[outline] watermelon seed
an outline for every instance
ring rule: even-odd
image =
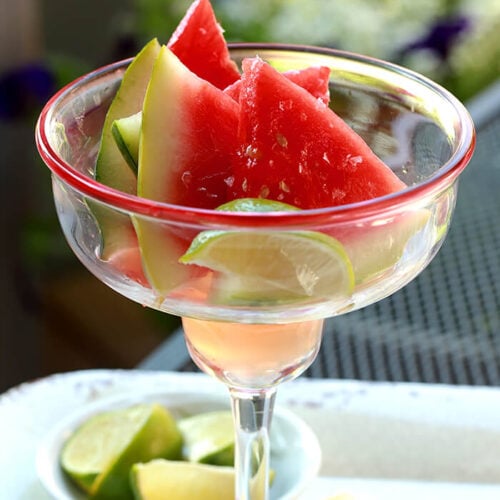
[[[276,139],[278,143],[281,147],[285,148],[288,146],[288,142],[285,136],[280,133],[277,133],[276,135]]]
[[[279,186],[282,191],[288,193],[290,193],[290,189],[289,187],[284,180],[282,180],[279,182]]]
[[[269,186],[263,185],[260,190],[259,198],[266,198],[269,196],[270,192]]]

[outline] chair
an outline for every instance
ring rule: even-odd
[[[309,377],[387,381],[395,381],[479,385],[500,385],[500,80],[467,104],[477,128],[477,147],[474,157],[460,179],[457,205],[450,231],[440,252],[423,273],[397,293],[369,307],[326,321],[324,338],[318,357],[304,375]],[[197,369],[190,360],[184,342],[182,331],[178,330],[138,366],[143,369],[160,369],[188,371]]]

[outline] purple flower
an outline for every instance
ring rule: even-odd
[[[56,79],[52,72],[40,64],[32,64],[12,69],[0,75],[0,120],[14,119],[32,116],[38,112],[42,106],[56,90]]]
[[[425,49],[433,51],[441,60],[446,60],[454,43],[456,42],[457,38],[470,29],[471,23],[469,19],[461,15],[437,20],[435,24],[430,27],[428,32],[421,38],[416,40],[403,48],[400,55],[404,56],[411,52]]]

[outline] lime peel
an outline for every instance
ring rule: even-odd
[[[351,261],[343,245],[336,239],[323,233],[315,231],[274,231],[256,229],[231,231],[219,230],[210,230],[201,232],[195,237],[186,253],[178,260],[182,263],[198,265],[218,272],[218,289],[223,299],[233,303],[242,302],[272,303],[308,299],[323,299],[343,297],[351,294],[355,284],[354,273]],[[257,199],[235,200],[218,208],[222,210],[247,211],[259,212],[281,210],[295,210],[296,208],[279,202]]]

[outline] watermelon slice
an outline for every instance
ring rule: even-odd
[[[272,199],[303,208],[317,208],[353,203],[385,195],[403,189],[405,185],[371,150],[367,144],[336,114],[308,92],[295,84],[258,57],[244,60],[240,97],[239,139],[240,147],[233,164],[234,181],[230,190],[229,198],[256,197]]]
[[[167,47],[163,47],[155,65],[144,103],[139,154],[138,195],[158,201],[193,207],[214,208],[226,201],[227,180],[231,173],[232,157],[238,146],[237,133],[239,106],[233,99],[206,81],[199,78],[185,67],[177,57]]]
[[[312,66],[299,70],[295,70],[287,71],[283,73],[288,79],[306,90],[314,97],[321,101],[328,106],[330,99],[329,82],[331,69],[324,66]]]
[[[329,81],[330,73],[330,68],[323,66],[313,66],[298,70],[292,70],[283,72],[284,77],[285,76],[291,81],[305,89],[313,96],[321,101],[326,105],[328,105],[330,100]],[[230,96],[237,101],[239,101],[241,86],[241,80],[238,80],[223,90]]]
[[[141,50],[128,67],[124,75],[119,88],[108,110],[103,128],[100,147],[96,163],[96,179],[104,184],[127,193],[136,194],[136,177],[135,173],[124,159],[112,135],[112,126],[115,119],[123,118],[138,112],[142,109],[145,94],[151,75],[154,63],[160,51],[160,45],[157,40],[153,39]]]
[[[137,192],[139,196],[159,201],[193,207],[214,208],[226,200],[227,179],[231,174],[231,158],[237,146],[238,103],[211,84],[195,75],[166,47],[162,47],[154,67],[144,102],[139,149],[138,176]],[[144,268],[149,282],[162,297],[187,280],[186,274],[193,272],[177,261],[185,251],[196,234],[191,231],[136,218],[135,226],[140,246]]]
[[[172,35],[167,45],[176,56],[194,73],[222,90],[241,77],[235,62],[231,60],[226,42],[224,38],[223,31],[217,21],[212,7],[209,0],[195,0],[190,7]]]
[[[138,156],[140,133],[142,118],[142,111],[133,115],[115,120],[112,127],[113,136],[124,158],[130,166],[133,171],[137,171]],[[292,81],[306,89],[315,97],[328,105],[329,99],[329,79],[330,69],[326,67],[311,66],[302,70],[295,70],[282,73]],[[224,89],[224,92],[238,102],[239,94],[241,86],[241,81],[239,80]]]
[[[95,175],[97,180],[109,186],[134,195],[136,191],[136,175],[124,159],[112,136],[112,124],[118,118],[127,116],[138,111],[142,108],[144,97],[154,63],[160,51],[160,45],[157,40],[153,39],[141,50],[128,67],[124,75],[116,95],[107,112],[103,128],[100,145],[95,168]],[[123,249],[137,249],[137,238],[131,220],[127,215],[111,209],[102,204],[92,203],[89,199],[88,203],[99,226],[102,242],[100,253],[101,259],[111,261],[116,252],[123,252]],[[131,270],[130,276],[139,276],[142,270],[138,267]]]
[[[116,97],[107,120],[102,142],[119,169],[104,160],[101,152],[98,167],[99,179],[108,184],[149,199],[185,206],[212,209],[232,199],[247,198],[267,198],[303,208],[315,208],[347,204],[385,195],[406,187],[357,134],[328,107],[330,68],[314,67],[281,73],[259,58],[244,60],[242,78],[229,53],[223,34],[208,0],[195,0],[172,36],[166,48],[150,43],[141,75],[132,77],[133,63],[128,73],[127,94],[133,97],[123,102],[124,89]],[[132,280],[153,287],[162,297],[194,276],[194,271],[177,262],[196,234],[193,230],[161,226],[145,219],[122,216],[122,221],[99,213],[98,221],[105,239],[105,252],[101,255]],[[334,235],[344,243],[353,261],[358,283],[381,271],[380,255],[390,254],[385,247],[373,254],[375,258],[366,263],[366,248],[373,248],[370,239],[373,233],[369,231]],[[383,262],[382,267],[387,267],[397,260],[412,231],[397,245],[393,245],[390,262]],[[395,224],[386,232],[390,241]],[[121,148],[109,143],[115,139]],[[137,166],[137,184],[134,170]],[[145,99],[145,86],[149,80]]]

